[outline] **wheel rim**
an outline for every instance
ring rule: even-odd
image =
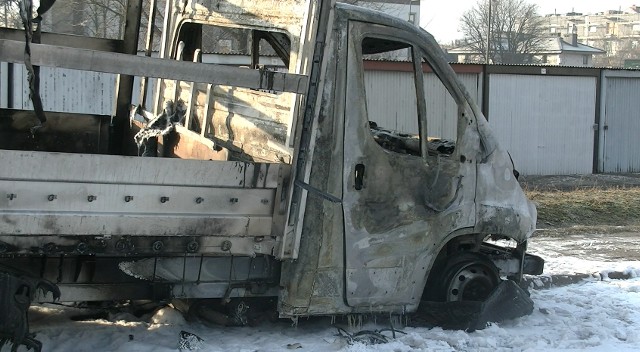
[[[471,263],[461,268],[452,276],[448,287],[446,301],[484,301],[491,293],[496,286],[498,280],[497,275],[494,270],[481,263]]]

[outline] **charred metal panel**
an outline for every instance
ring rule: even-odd
[[[106,255],[127,257],[137,255],[218,255],[222,256],[235,255],[253,256],[258,255],[270,255],[277,243],[275,238],[259,234],[269,232],[269,221],[254,221],[250,224],[248,219],[211,219],[199,222],[205,235],[194,234],[190,223],[182,217],[168,216],[157,221],[159,225],[151,229],[156,231],[144,236],[128,235],[95,234],[89,235],[0,235],[0,256],[31,255],[57,255],[61,256],[78,255]],[[185,226],[183,232],[169,236],[162,235],[159,227],[170,223],[170,221]],[[16,223],[23,223],[29,226],[28,221],[35,222],[39,219],[31,219],[27,216],[3,216],[3,222]],[[38,224],[40,228],[48,225],[61,227],[67,219],[58,217],[46,218],[50,223]],[[83,221],[102,221],[101,217],[84,217]],[[135,222],[122,219],[122,226],[134,226]],[[83,222],[77,221],[69,226],[81,227]],[[139,223],[141,219],[135,219]]]
[[[602,148],[599,172],[640,172],[640,144],[637,135],[640,130],[640,100],[637,95],[640,90],[640,76],[637,72],[619,71],[603,71],[603,104],[601,108],[603,120],[600,127],[600,133]]]
[[[345,149],[344,192],[345,225],[346,285],[345,298],[354,311],[364,311],[370,309],[402,312],[417,309],[428,271],[439,250],[439,245],[451,232],[474,225],[473,197],[475,190],[475,159],[478,139],[474,132],[472,115],[459,91],[451,91],[457,96],[455,122],[458,140],[454,152],[448,155],[437,154],[424,157],[387,151],[375,142],[366,126],[368,106],[355,95],[365,89],[358,68],[361,64],[360,44],[364,36],[379,36],[423,44],[420,40],[391,29],[371,28],[354,21],[349,31],[352,35],[349,50],[350,60],[347,75],[347,101],[354,102],[347,106]],[[434,60],[434,67],[445,80],[455,83],[455,75],[450,68]],[[363,165],[362,185],[357,185],[357,165]],[[421,90],[412,94],[423,94]],[[430,47],[423,52],[430,53]]]
[[[219,0],[187,0],[186,4],[181,0],[173,0],[173,7],[180,10],[174,12],[174,17],[169,20],[169,27],[173,30],[165,34],[165,44],[163,48],[163,57],[174,57],[177,46],[178,30],[183,22],[194,22],[220,26],[249,28],[287,33],[291,39],[290,58],[291,66],[289,72],[304,74],[305,65],[300,60],[303,54],[310,49],[304,45],[305,35],[312,35],[311,19],[318,1],[310,0],[283,0],[267,1]]]
[[[487,235],[491,234],[505,236],[514,240],[520,244],[524,243],[535,231],[537,212],[533,203],[527,199],[517,180],[518,174],[510,154],[499,144],[497,136],[489,127],[489,123],[479,111],[478,105],[470,105],[475,112],[480,148],[476,162],[477,166],[476,215],[477,220],[474,229],[476,233]]]
[[[81,70],[163,78],[175,78],[192,81],[225,84],[230,84],[257,89],[264,89],[302,93],[306,88],[306,78],[300,75],[272,72],[267,74],[261,71],[239,68],[224,67],[216,64],[202,65],[191,62],[178,62],[171,60],[142,57],[124,54],[101,52],[83,49],[77,49],[39,44],[32,47],[32,63],[35,65],[70,68]],[[17,53],[23,45],[19,42],[0,39],[0,59],[20,64],[25,59]]]
[[[61,181],[87,183],[170,186],[215,187],[277,188],[279,168],[289,168],[285,165],[273,165],[238,162],[224,162],[174,159],[170,158],[147,158],[101,155],[89,155],[1,150],[3,166],[0,170],[0,179],[6,180]],[[68,172],[74,169],[78,172]]]
[[[112,212],[134,214],[173,214],[221,216],[269,216],[273,213],[272,205],[275,189],[251,189],[240,187],[205,187],[173,186],[112,184],[98,183],[66,183],[52,184],[48,181],[0,180],[0,188],[16,195],[12,200],[4,199],[0,200],[6,210],[12,212],[36,212],[41,211],[49,213],[82,212],[103,214]],[[125,197],[131,197],[129,201]]]
[[[243,155],[237,158],[259,161],[278,162],[290,163],[292,152],[286,145],[291,116],[294,95],[289,93],[271,93],[237,87],[213,85],[208,96],[206,85],[198,84],[195,97],[191,127],[195,132],[201,132],[205,123],[209,126],[203,135],[224,142],[223,146],[231,145],[232,156],[234,151],[241,151]],[[191,101],[190,90],[192,83],[181,82],[180,87],[176,95],[184,101]],[[174,90],[175,82],[165,81],[165,99],[171,100]]]
[[[293,120],[296,115],[301,99],[291,94],[277,94],[239,89],[239,85],[234,82],[216,82],[228,86],[213,85],[211,96],[207,97],[206,89],[198,88],[196,117],[201,126],[205,125],[204,120],[211,122],[211,130],[214,136],[230,143],[242,151],[241,159],[270,161],[290,163],[292,155],[290,147]],[[237,0],[192,0],[185,3],[177,0],[173,3],[174,16],[165,20],[171,30],[164,33],[162,53],[162,57],[177,58],[179,33],[182,24],[189,22],[221,27],[231,27],[285,34],[291,42],[287,49],[289,66],[287,71],[298,74],[306,74],[311,62],[303,62],[300,58],[310,54],[312,48],[305,41],[310,41],[314,33],[314,12],[317,2],[310,0],[283,0],[267,2],[249,2]],[[156,109],[161,107],[164,99],[171,99],[166,95],[172,91],[173,82],[164,80],[160,82],[157,94]],[[283,74],[260,70],[261,82],[269,82]],[[300,89],[286,91],[298,93],[306,92],[306,83],[299,85]],[[270,91],[275,89],[264,85],[263,87],[249,87]],[[292,75],[288,75],[285,81],[290,84]],[[207,105],[206,98],[211,99]]]
[[[186,130],[186,128],[176,128],[176,131],[159,142],[164,150],[165,156],[170,157],[184,159],[209,160],[224,161],[229,159],[229,150],[216,145],[212,140],[203,137],[191,131]]]
[[[477,222],[474,230],[478,233],[487,234],[503,235],[511,238],[521,243],[531,236],[535,230],[537,214],[535,207],[525,196],[514,174],[513,164],[508,154],[501,146],[491,152],[488,157],[478,163],[478,179],[476,197]]]
[[[275,165],[232,162],[223,162],[93,155],[46,153],[4,150],[0,152],[4,163],[0,175],[0,226],[1,241],[14,252],[22,252],[37,248],[43,251],[50,244],[64,248],[65,253],[89,251],[107,253],[128,253],[130,248],[137,248],[138,253],[154,253],[149,240],[135,237],[158,237],[169,246],[172,237],[186,238],[191,237],[195,244],[188,248],[182,240],[167,247],[166,252],[231,253],[251,255],[272,253],[277,241],[271,236],[276,190],[285,165]],[[94,240],[105,240],[104,250],[93,244]],[[129,236],[133,238],[122,243],[117,236]]]
[[[144,257],[132,255],[125,257],[75,255],[67,256],[47,254],[36,257],[0,258],[0,264],[12,267],[24,268],[31,276],[55,282],[61,289],[61,302],[133,299],[170,299],[174,297],[189,298],[243,297],[250,296],[275,296],[279,271],[279,265],[272,257],[261,255],[254,257],[232,256],[200,256],[202,255]],[[35,300],[41,302],[50,301],[52,297],[48,295],[37,295]]]
[[[248,2],[243,0],[189,0],[185,8],[185,17],[189,17],[200,20],[217,21],[229,23],[242,23],[251,26],[270,28],[282,28],[291,27],[300,29],[308,9],[309,1],[305,0],[291,0],[257,1]],[[177,0],[174,5],[179,7],[183,1]],[[292,31],[300,36],[301,32],[297,32]]]
[[[279,309],[281,316],[294,316],[318,314],[338,314],[351,312],[344,302],[344,225],[342,205],[340,201],[342,194],[344,120],[345,100],[338,97],[345,97],[345,73],[346,67],[345,57],[338,49],[346,45],[346,31],[334,30],[329,25],[327,46],[324,50],[325,57],[321,71],[317,72],[321,89],[318,93],[318,101],[311,113],[314,117],[310,127],[298,132],[311,133],[309,148],[304,151],[308,158],[301,167],[305,174],[298,176],[307,183],[312,191],[300,188],[306,203],[295,205],[301,216],[298,223],[289,222],[287,229],[292,232],[284,234],[288,242],[278,249],[281,256],[298,258],[293,261],[284,261],[282,267]]]
[[[322,103],[335,102],[317,110],[313,126],[306,130],[313,137],[307,165],[309,187],[305,187],[306,203],[297,261],[283,263],[281,302],[280,313],[286,316],[356,312],[393,311],[402,312],[416,309],[428,272],[436,254],[458,229],[469,229],[475,222],[475,164],[479,153],[477,149],[480,139],[474,127],[474,115],[480,111],[463,103],[469,96],[454,85],[455,75],[448,65],[437,61],[436,69],[448,81],[459,105],[457,109],[458,144],[454,156],[433,156],[426,163],[420,158],[390,153],[376,144],[368,128],[362,97],[357,94],[363,91],[363,79],[358,70],[351,70],[358,62],[343,62],[346,54],[329,45],[326,52],[337,54],[338,69],[329,64],[322,73]],[[360,162],[366,166],[363,186],[359,191],[354,188],[355,167]],[[346,49],[346,30],[336,30],[332,33],[342,33],[336,42],[339,48]],[[437,52],[435,41],[426,38],[427,52]],[[341,274],[337,271],[343,265],[339,259],[340,250],[344,251],[346,266]],[[387,18],[371,18],[363,15],[363,21],[390,22]],[[337,242],[336,234],[344,230],[344,242]],[[334,173],[342,166],[342,179],[336,179]],[[343,214],[337,214],[338,201],[342,201]],[[337,21],[336,28],[346,27],[347,22]],[[335,141],[326,140],[327,135],[337,136]],[[340,227],[338,222],[343,219],[345,228]],[[324,214],[321,219],[311,214]],[[342,302],[338,295],[343,291]],[[392,23],[401,27],[405,24]]]
[[[282,311],[286,315],[300,315],[322,311],[327,315],[329,306],[337,312],[411,311],[416,309],[434,259],[448,241],[465,234],[471,234],[476,223],[476,176],[486,177],[476,173],[476,166],[485,162],[496,151],[497,141],[488,130],[484,118],[451,69],[439,55],[437,44],[428,36],[421,36],[417,43],[433,60],[432,64],[457,104],[456,121],[457,141],[454,153],[449,155],[430,155],[425,159],[392,153],[381,148],[370,135],[364,102],[357,94],[363,91],[363,79],[355,68],[358,64],[357,45],[349,48],[351,61],[337,70],[337,80],[347,79],[334,87],[336,96],[344,94],[346,105],[327,110],[330,114],[324,116],[322,108],[311,130],[313,137],[309,181],[314,188],[307,188],[306,210],[315,213],[322,209],[326,219],[304,217],[299,260],[284,266],[291,275],[283,275]],[[327,231],[320,235],[316,230],[336,215],[330,212],[331,192],[331,183],[314,183],[314,173],[323,173],[313,165],[322,160],[332,160],[330,167],[339,159],[318,159],[327,148],[318,148],[326,131],[322,129],[328,116],[344,122],[344,126],[342,203],[345,225],[345,239],[344,298],[348,306],[341,306],[335,295],[339,287],[324,282],[340,277],[320,265],[329,261],[311,259],[315,253],[323,253]],[[527,211],[521,213],[520,226],[502,226],[520,231],[505,235],[519,240],[531,234],[527,225],[535,222],[535,212],[531,214],[529,205],[523,197],[514,207],[524,205]],[[348,14],[365,22],[382,22],[392,27],[404,28],[405,24],[381,17],[373,18],[354,10]],[[489,182],[483,183],[484,192],[490,194],[502,185]],[[509,208],[509,200],[495,196],[493,205]],[[485,218],[483,213],[482,223],[508,221],[498,216]],[[364,175],[360,184],[356,181],[358,172]],[[358,37],[358,31],[350,28],[349,34]],[[407,29],[401,39],[412,41],[405,33],[412,32]],[[385,39],[393,35],[393,31],[384,31]],[[518,195],[518,188],[507,191]],[[372,29],[363,24],[363,32]],[[315,264],[318,270],[312,271],[310,266]],[[478,231],[489,230],[478,225]],[[336,127],[342,122],[334,121]]]
[[[592,172],[594,149],[594,128],[596,108],[596,77],[536,76],[493,74],[490,77],[490,101],[489,122],[496,136],[510,153],[519,172],[526,175],[577,174],[587,174]]]
[[[32,134],[30,129],[40,123],[32,111],[26,111],[6,109],[0,109],[0,149],[46,151],[73,153],[106,153],[108,145],[108,129],[110,121],[110,116],[74,114],[63,114],[51,112],[47,112],[47,123]]]

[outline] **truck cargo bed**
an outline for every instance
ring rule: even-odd
[[[1,150],[2,167],[0,174],[0,252],[31,253],[35,251],[86,254],[159,253],[220,253],[229,243],[237,255],[271,254],[277,235],[272,231],[278,179],[290,166],[283,164],[264,164],[232,161],[186,160],[171,158],[151,158],[90,154],[73,154],[44,152]]]

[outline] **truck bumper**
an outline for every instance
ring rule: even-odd
[[[499,284],[485,301],[434,302],[430,301],[422,301],[418,310],[418,320],[430,326],[439,326],[445,329],[472,331],[483,329],[491,322],[499,322],[531,314],[534,305],[527,292],[511,280],[505,280]]]
[[[544,265],[544,259],[538,256],[532,254],[526,253],[524,259],[523,274],[532,275],[540,275],[543,273]]]

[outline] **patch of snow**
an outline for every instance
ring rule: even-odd
[[[150,324],[164,324],[178,326],[186,324],[186,321],[184,317],[181,312],[171,306],[167,306],[157,310],[150,319]]]
[[[289,321],[255,327],[242,327],[212,328],[199,323],[186,323],[175,309],[168,307],[158,310],[147,322],[94,320],[80,322],[70,320],[65,308],[39,306],[34,308],[40,315],[45,314],[48,318],[32,321],[32,329],[44,344],[46,351],[175,351],[182,329],[203,338],[202,351],[342,351],[349,352],[372,351],[391,352],[402,351],[476,351],[480,350],[501,351],[552,351],[575,350],[602,351],[640,351],[640,336],[637,332],[640,322],[640,277],[627,280],[594,281],[530,292],[536,306],[532,315],[511,321],[492,325],[482,331],[470,332],[409,327],[401,329],[406,335],[399,334],[387,344],[367,345],[360,343],[348,345],[346,340],[338,336],[329,319],[300,320],[298,327],[292,327]],[[366,329],[382,329],[384,325],[364,324]]]
[[[330,319],[300,319],[297,327],[292,327],[290,320],[253,327],[211,327],[200,323],[188,322],[173,308],[166,306],[143,320],[127,314],[112,315],[108,319],[71,320],[72,316],[84,313],[80,309],[48,305],[34,306],[31,311],[31,330],[44,345],[43,351],[59,352],[76,351],[122,351],[153,352],[178,351],[179,334],[184,330],[203,339],[200,351],[324,351],[357,352],[371,351],[390,352],[429,351],[565,351],[570,350],[630,352],[640,350],[640,261],[614,261],[587,256],[567,256],[555,250],[551,242],[541,246],[531,245],[546,261],[545,274],[595,273],[617,271],[630,273],[631,279],[586,280],[576,284],[548,289],[531,291],[531,297],[535,303],[534,312],[529,316],[489,326],[483,330],[471,332],[409,327],[400,329],[407,334],[399,334],[388,343],[379,345],[348,344],[345,338],[339,337]],[[377,325],[365,324],[363,329],[382,329],[388,327],[379,321]],[[344,322],[338,321],[338,325],[345,326]],[[1,352],[9,351],[6,345]]]

